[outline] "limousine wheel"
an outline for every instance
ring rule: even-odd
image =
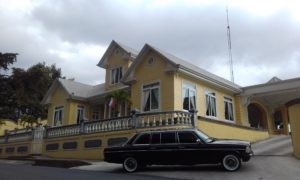
[[[239,169],[241,165],[241,161],[239,157],[237,155],[233,154],[229,154],[225,156],[224,157],[222,161],[222,166],[223,166],[225,170],[230,171],[235,171]]]
[[[128,157],[124,160],[123,165],[123,169],[127,172],[132,173],[130,172],[135,172],[138,168],[138,163],[136,159],[132,157]]]

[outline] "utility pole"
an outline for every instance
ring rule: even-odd
[[[234,82],[234,78],[233,65],[232,52],[231,48],[232,50],[231,43],[231,35],[230,30],[228,10],[228,6],[226,6],[227,22],[227,33],[228,49],[228,53],[230,68],[230,73],[231,81]]]

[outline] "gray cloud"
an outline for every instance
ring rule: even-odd
[[[22,62],[18,65],[25,66],[37,60],[45,59],[51,63],[56,63],[61,66],[66,74],[84,82],[93,83],[103,80],[104,72],[95,66],[102,54],[104,49],[99,49],[99,54],[87,57],[87,53],[77,56],[83,43],[87,46],[107,47],[111,40],[114,39],[139,50],[146,42],[161,49],[198,65],[203,68],[228,78],[228,67],[226,31],[226,13],[224,4],[207,4],[202,6],[183,4],[164,6],[154,6],[148,2],[137,4],[132,4],[121,1],[85,1],[81,0],[73,1],[69,0],[59,1],[51,1],[43,1],[35,6],[28,15],[17,18],[11,18],[1,14],[0,19],[15,27],[15,29],[0,29],[0,35],[1,41],[0,48],[6,47],[8,51],[15,48],[17,52],[22,52]],[[230,11],[230,16],[234,64],[236,70],[237,82],[242,85],[257,83],[262,83],[276,74],[284,79],[300,76],[300,72],[292,68],[300,64],[300,25],[292,19],[290,13],[284,9],[270,16],[256,16],[237,7],[232,7]],[[73,54],[70,61],[56,53],[49,53],[49,50],[57,50]],[[86,68],[91,69],[95,72],[85,72]],[[68,43],[68,47],[61,44]],[[293,63],[293,67],[286,65]],[[23,31],[24,27],[27,31]]]

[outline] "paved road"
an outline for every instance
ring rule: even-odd
[[[223,170],[220,166],[152,166],[133,174],[144,176],[155,176],[181,179],[202,180],[266,180],[299,180],[300,174],[300,161],[291,156],[255,156],[248,162],[243,164],[240,170],[236,172],[227,172]],[[110,164],[103,162],[94,162],[94,166],[90,166],[76,167],[83,170],[94,171],[100,171],[114,173],[114,174],[123,173],[121,165],[115,164]]]
[[[46,167],[32,166],[31,162],[4,160],[0,160],[0,180],[102,180],[100,179],[107,180],[139,180],[143,179],[148,180],[167,180],[171,178],[158,177],[154,175],[153,176],[137,174],[126,174],[119,172],[112,172],[90,171],[85,171],[73,169],[56,168],[50,167]]]
[[[282,135],[278,136],[276,136],[272,138],[256,143],[252,145],[252,148],[256,156],[287,156],[292,155],[293,150],[292,146],[292,142],[290,136]]]

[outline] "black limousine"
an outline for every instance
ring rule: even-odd
[[[212,138],[200,131],[195,129],[184,129],[180,130],[154,131],[141,132],[136,134],[127,142],[121,146],[104,148],[104,161],[112,163],[118,163],[123,164],[123,169],[127,172],[133,172],[142,167],[146,167],[148,165],[184,165],[207,164],[222,164],[223,168],[228,171],[235,171],[239,169],[241,165],[241,161],[245,162],[250,160],[252,153],[250,142],[235,140],[224,140]]]

